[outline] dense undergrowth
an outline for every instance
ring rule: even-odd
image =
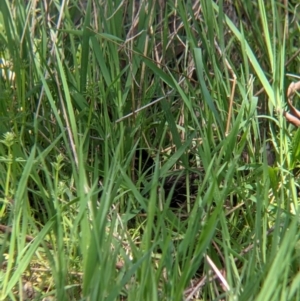
[[[298,194],[299,132],[281,113],[287,108],[286,92],[290,83],[299,81],[299,8],[296,1],[148,1],[41,1],[1,0],[0,5],[0,45],[1,69],[0,92],[0,176],[1,196],[0,219],[0,300],[278,300],[300,300]],[[297,94],[294,99],[297,108]]]

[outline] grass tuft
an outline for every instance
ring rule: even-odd
[[[297,1],[192,1],[188,0],[168,1],[67,1],[1,0],[0,8],[0,300],[245,300],[299,300],[299,226],[298,217],[299,141],[297,97],[299,66]]]

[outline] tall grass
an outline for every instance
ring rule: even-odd
[[[297,4],[274,1],[236,1],[232,7],[225,1],[171,1],[61,1],[40,1],[2,0],[0,4],[0,36],[1,50],[0,169],[1,200],[0,215],[1,246],[0,299],[7,300],[193,300],[299,300],[298,174],[298,131],[279,114],[285,106],[285,91],[290,80],[285,74],[299,74],[299,64],[295,54],[297,50]],[[270,160],[273,151],[276,160]]]

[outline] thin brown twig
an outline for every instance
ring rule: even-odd
[[[192,285],[194,286],[187,288],[184,294],[184,295],[188,295],[185,300],[186,301],[188,301],[192,299],[193,295],[203,287],[206,283],[208,279],[208,276],[206,275],[205,274],[202,278],[197,281],[196,285]],[[241,251],[239,254],[239,256],[234,258],[234,262],[236,263],[240,260],[239,258],[248,253],[254,248],[255,244],[255,243],[252,243]],[[275,229],[275,227],[273,227],[269,229],[266,234],[267,236],[271,234]],[[212,281],[218,279],[219,277],[218,275],[214,275],[214,276],[209,278],[209,281]],[[219,273],[224,274],[225,272],[225,268],[218,271],[221,272]],[[256,243],[259,243],[259,241],[258,239]]]
[[[224,61],[227,68],[231,74],[233,83],[229,100],[229,105],[227,121],[226,126],[225,135],[227,136],[229,133],[230,123],[232,112],[233,105],[235,92],[237,78],[235,73],[233,69],[227,59],[224,56]],[[220,55],[223,56],[223,53],[220,48],[216,40],[215,41],[214,40],[215,46]]]

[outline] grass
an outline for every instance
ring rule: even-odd
[[[298,82],[299,67],[297,38],[299,29],[296,1],[234,1],[234,9],[225,1],[200,1],[198,6],[191,1],[141,1],[139,6],[133,1],[49,1],[47,8],[42,1],[0,1],[0,55],[2,59],[0,87],[0,176],[1,196],[0,219],[0,300],[246,300],[298,300],[300,296],[299,285],[299,234],[298,202],[299,130],[287,121],[281,113],[287,107],[285,95],[290,82]],[[297,94],[293,100],[297,108]]]

